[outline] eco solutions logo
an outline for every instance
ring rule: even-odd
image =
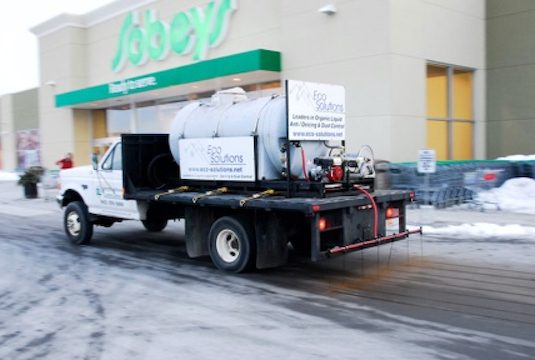
[[[246,136],[244,137],[193,138],[179,140],[180,166],[181,179],[214,180],[245,181],[254,181],[256,177],[254,136]]]
[[[288,80],[288,115],[290,120],[288,126],[289,136],[290,140],[345,140],[345,88],[339,85],[325,84]]]
[[[150,59],[159,61],[167,58],[170,52],[180,55],[187,55],[191,53],[193,60],[197,61],[206,59],[209,48],[214,48],[220,45],[225,38],[228,30],[231,15],[237,8],[237,0],[211,0],[204,9],[200,7],[193,7],[187,11],[176,13],[169,23],[157,18],[157,13],[153,10],[144,11],[143,19],[137,11],[130,12],[126,17],[121,28],[116,53],[112,61],[112,71],[118,72],[125,68],[127,62],[135,66],[140,66],[146,63]]]

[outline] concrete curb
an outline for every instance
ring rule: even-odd
[[[525,226],[535,226],[535,215],[509,212],[498,210],[488,210],[484,211],[465,209],[461,207],[450,207],[452,208],[440,209],[430,208],[408,209],[407,218],[408,225],[424,225],[439,226],[454,225],[470,223],[489,223],[501,225],[508,225],[515,224]]]

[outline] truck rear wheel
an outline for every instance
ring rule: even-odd
[[[167,225],[168,221],[167,219],[152,219],[150,220],[143,220],[142,223],[146,230],[150,232],[159,232],[163,230],[164,230]]]
[[[211,227],[209,234],[209,254],[215,266],[221,270],[238,273],[252,268],[256,256],[255,249],[255,238],[251,227],[246,218],[224,216],[215,221]]]
[[[89,219],[87,207],[83,202],[76,201],[68,204],[64,213],[64,227],[66,235],[72,244],[80,245],[89,243],[92,237],[93,231],[93,225]]]

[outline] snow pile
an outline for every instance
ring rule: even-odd
[[[535,180],[530,178],[521,177],[507,180],[501,187],[482,192],[478,194],[478,200],[484,203],[497,203],[501,210],[531,214],[535,214]]]
[[[16,181],[20,178],[19,177],[17,174],[8,172],[0,171],[0,181]]]
[[[425,235],[444,235],[450,237],[454,237],[458,236],[464,239],[468,238],[473,239],[501,238],[505,237],[512,238],[525,238],[534,239],[535,244],[535,227],[530,227],[518,225],[500,225],[489,223],[475,223],[473,224],[450,225],[445,227],[440,227],[424,226],[422,230]]]
[[[496,160],[518,161],[530,161],[535,160],[535,155],[511,155],[503,157],[498,157]]]

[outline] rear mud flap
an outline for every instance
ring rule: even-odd
[[[288,237],[279,214],[267,212],[268,213],[258,213],[256,216],[262,219],[256,219],[255,223],[256,243],[257,247],[256,252],[256,268],[261,269],[275,267],[283,265],[287,262],[288,254]]]

